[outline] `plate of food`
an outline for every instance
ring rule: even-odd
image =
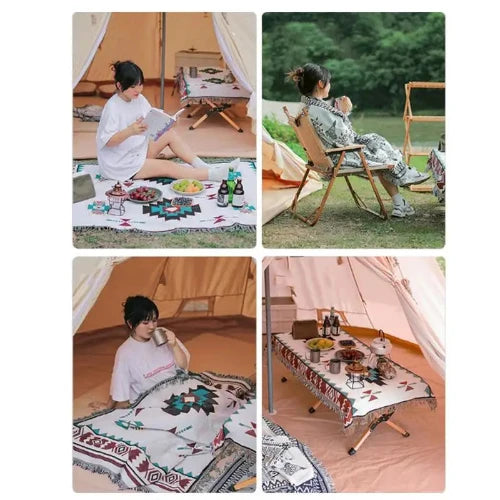
[[[326,351],[332,349],[334,346],[334,341],[330,339],[322,338],[314,338],[307,341],[306,344],[309,349],[318,349],[321,351]]]
[[[177,194],[184,196],[195,196],[201,193],[205,190],[204,185],[200,181],[192,179],[180,179],[170,184],[171,189]]]
[[[359,361],[361,360],[365,357],[364,353],[356,349],[341,349],[335,353],[336,358],[342,360],[340,361],[349,362]]]
[[[156,188],[141,186],[128,191],[129,201],[136,203],[143,204],[150,203],[154,202],[158,200],[162,197],[162,191]]]

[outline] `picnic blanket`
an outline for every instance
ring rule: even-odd
[[[256,166],[254,161],[240,161],[238,174],[241,178],[245,193],[245,202],[242,208],[234,208],[230,205],[224,208],[218,207],[216,201],[220,182],[202,181],[205,190],[198,195],[192,197],[192,204],[178,206],[173,203],[175,197],[180,197],[169,187],[176,179],[166,178],[157,178],[146,180],[131,180],[124,183],[124,189],[129,190],[142,186],[152,187],[160,190],[162,194],[159,200],[152,203],[141,204],[128,201],[124,202],[125,213],[119,215],[111,209],[105,192],[112,188],[116,181],[102,178],[98,172],[98,165],[94,163],[75,163],[73,167],[73,177],[90,174],[94,183],[96,197],[73,204],[73,227],[77,230],[88,228],[110,228],[116,230],[124,230],[154,232],[165,232],[224,231],[241,229],[255,232],[256,224]]]
[[[105,410],[75,421],[73,425],[73,458],[74,464],[94,472],[108,475],[112,481],[122,488],[148,492],[185,492],[189,491],[220,492],[230,491],[231,487],[238,482],[255,476],[255,424],[256,420],[254,386],[248,381],[239,377],[220,375],[209,372],[198,373],[178,371],[175,377],[164,380],[140,396],[132,406],[125,409]]]
[[[335,490],[333,482],[329,474],[313,455],[309,448],[289,435],[283,428],[263,417],[262,432],[263,437],[262,448],[262,487],[265,492],[294,493],[313,493],[334,492]]]
[[[446,168],[446,153],[437,148],[433,148],[430,153],[428,159],[426,169],[428,171],[432,174],[435,184],[433,188],[433,194],[437,197],[439,202],[441,203],[445,202]]]
[[[397,376],[390,380],[381,377],[377,369],[369,369],[369,375],[363,379],[364,387],[351,389],[346,383],[348,379],[343,362],[339,374],[332,374],[328,369],[329,360],[335,356],[336,351],[342,349],[339,340],[351,340],[355,342],[355,348],[365,354],[365,361],[371,352],[368,346],[342,330],[340,337],[334,337],[335,343],[334,349],[322,352],[320,363],[313,363],[306,358],[307,346],[305,340],[294,340],[291,333],[275,334],[272,339],[272,347],[279,360],[326,406],[336,412],[342,419],[344,430],[367,425],[374,419],[399,407],[413,405],[423,405],[432,409],[436,409],[436,400],[429,385],[422,378],[391,360]]]
[[[249,100],[251,94],[246,90],[236,81],[232,83],[226,83],[225,78],[229,74],[229,70],[221,68],[206,67],[198,68],[196,79],[189,75],[189,68],[185,68],[177,77],[180,95],[181,104],[202,104],[207,99],[215,103],[226,104],[244,100]]]

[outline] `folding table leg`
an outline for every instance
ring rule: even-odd
[[[197,128],[202,122],[208,118],[208,114],[204,114],[195,124],[189,127],[189,130],[193,130]]]
[[[195,117],[193,116],[201,109],[203,105],[200,104],[187,115],[188,119],[189,118]]]
[[[390,419],[394,413],[394,411],[388,414],[384,414],[379,417],[371,422],[366,430],[356,444],[348,451],[349,455],[354,455],[358,450],[380,423],[384,422],[401,434],[404,437],[409,437],[410,434],[407,431],[396,424],[390,421]]]
[[[321,407],[322,402],[321,401],[317,401],[312,407],[310,407],[308,411],[312,414],[313,413],[317,410],[320,405]]]

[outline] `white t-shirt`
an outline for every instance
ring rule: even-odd
[[[176,374],[176,365],[172,350],[167,344],[158,347],[152,339],[146,342],[141,342],[130,337],[117,349],[111,383],[110,394],[113,400],[118,402],[127,401],[134,402],[141,393],[149,389],[159,382]]]
[[[140,117],[145,117],[152,107],[142,94],[128,103],[115,93],[108,101],[104,107],[97,131],[96,141],[97,145],[97,157],[101,175],[109,179],[123,181],[134,176],[144,164],[147,155],[148,139],[146,135],[133,135],[114,147],[106,145],[110,138],[133,123]]]

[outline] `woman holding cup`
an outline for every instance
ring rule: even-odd
[[[124,319],[126,324],[130,329],[130,336],[118,349],[116,353],[110,389],[110,395],[107,408],[124,408],[136,400],[139,395],[165,379],[174,376],[179,368],[187,371],[189,360],[189,353],[173,332],[167,329],[156,327],[159,314],[156,304],[148,298],[143,296],[134,296],[127,298],[124,304]]]

